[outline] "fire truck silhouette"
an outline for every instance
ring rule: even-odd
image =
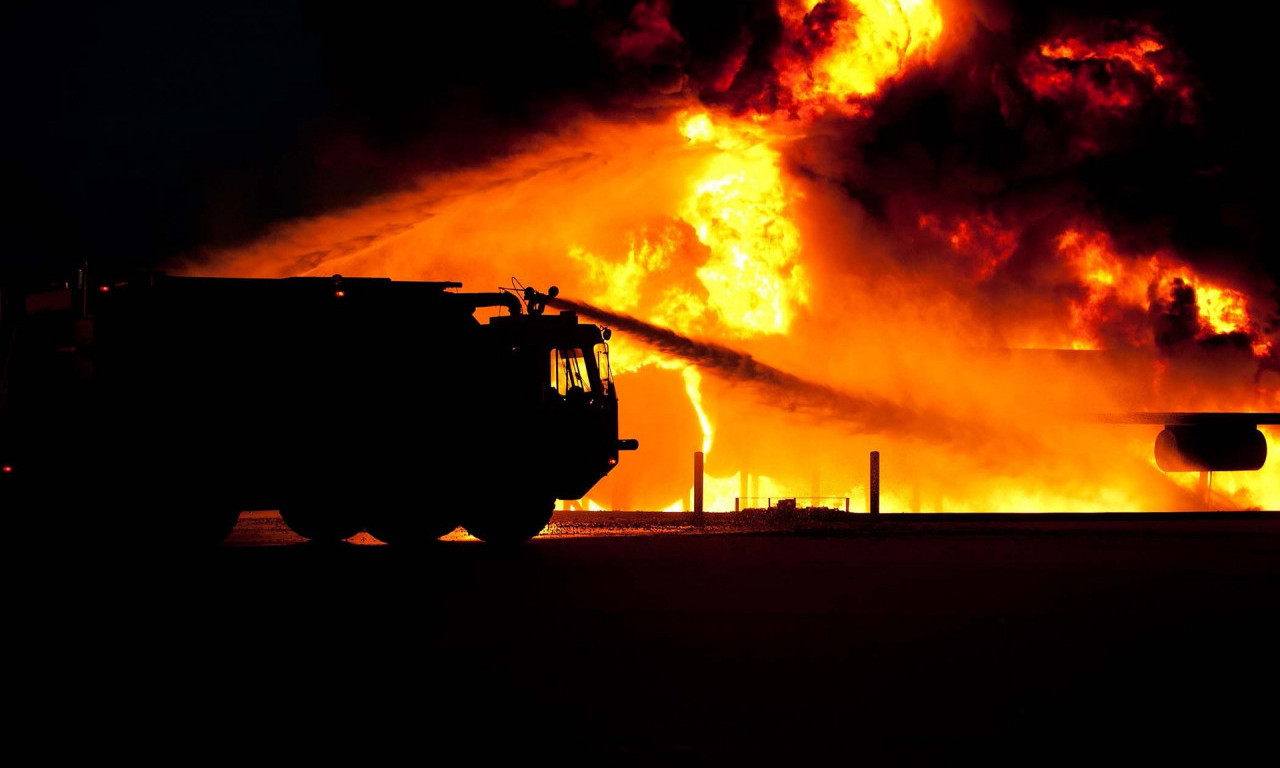
[[[637,449],[636,441],[618,439],[618,396],[607,365],[609,331],[569,313],[546,314],[543,307],[556,291],[465,293],[457,282],[414,282],[368,277],[217,278],[144,273],[116,283],[92,283],[82,270],[75,284],[44,291],[5,290],[1,307],[3,365],[0,398],[0,502],[5,510],[54,513],[90,542],[135,541],[146,532],[123,529],[138,512],[150,517],[144,528],[164,531],[164,542],[215,543],[226,537],[243,510],[276,509],[295,532],[318,543],[343,540],[363,531],[394,546],[430,542],[460,526],[484,542],[509,543],[530,540],[549,522],[557,499],[579,499],[616,466],[620,451]],[[475,315],[481,308],[497,308],[485,323]]]

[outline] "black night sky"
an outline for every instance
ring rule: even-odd
[[[628,23],[631,0],[544,1],[430,4],[414,11],[394,3],[327,4],[226,2],[93,4],[7,3],[3,11],[8,200],[0,250],[5,267],[28,273],[59,272],[83,260],[109,265],[148,266],[202,248],[251,240],[273,222],[348,205],[438,168],[470,164],[502,152],[516,137],[555,125],[560,116],[583,109],[602,113],[650,108],[664,78],[685,71],[694,84],[747,34],[764,50],[778,24],[770,2],[719,0],[672,3],[669,16],[686,44],[668,59],[631,67],[618,64],[600,42]],[[1036,3],[986,4],[983,18],[1004,26],[1003,40],[1030,42],[1069,17],[1149,19],[1183,56],[1196,88],[1198,116],[1195,126],[1167,140],[1154,135],[1122,159],[1080,169],[1101,200],[1133,217],[1171,216],[1179,221],[1177,236],[1191,249],[1226,253],[1270,270],[1272,237],[1265,229],[1271,168],[1267,111],[1270,47],[1266,24],[1207,6],[1162,9],[1131,3],[1078,3],[1051,11]]]

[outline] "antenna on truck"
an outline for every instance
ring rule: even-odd
[[[528,311],[526,296],[527,292],[524,286],[517,278],[513,276],[511,282],[512,287],[508,288],[502,287],[499,288],[500,291],[510,293],[516,296],[525,307],[527,313]]]

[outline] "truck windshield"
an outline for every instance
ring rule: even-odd
[[[585,357],[581,349],[571,348],[569,349],[552,349],[551,354],[551,376],[550,385],[560,396],[567,396],[573,393],[587,394],[593,392],[591,362]]]

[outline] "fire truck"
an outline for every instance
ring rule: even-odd
[[[81,269],[75,281],[40,290],[6,285],[0,298],[0,509],[37,515],[90,542],[210,545],[224,540],[244,510],[277,510],[293,531],[314,542],[341,542],[363,531],[390,545],[410,546],[436,540],[459,527],[488,544],[515,544],[536,537],[550,520],[557,500],[579,499],[618,464],[619,452],[638,448],[636,441],[618,438],[618,397],[608,364],[609,330],[545,308],[557,289],[462,293],[460,283],[400,281],[377,277],[206,278],[145,271],[108,283]]]

